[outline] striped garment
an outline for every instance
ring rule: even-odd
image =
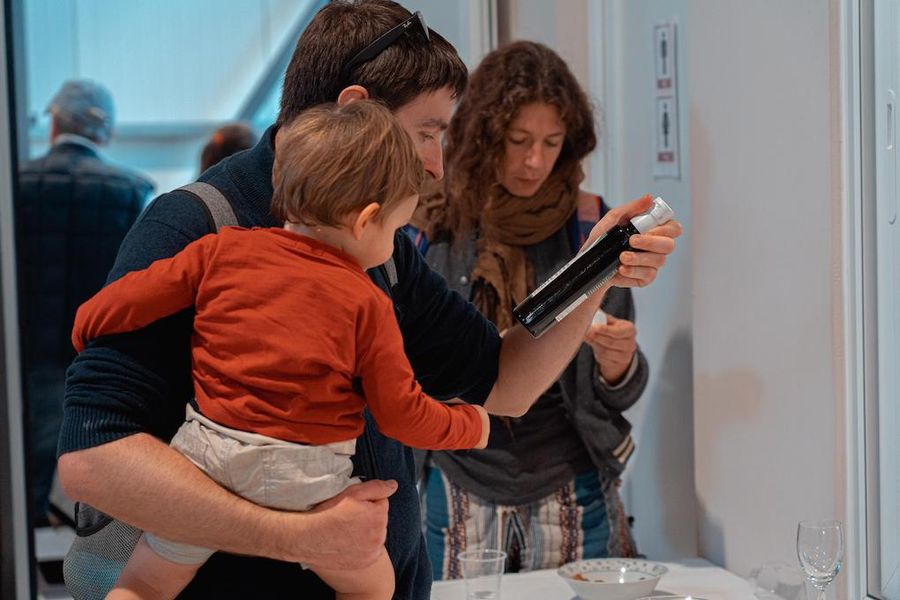
[[[580,474],[543,499],[521,506],[498,505],[468,492],[450,481],[436,465],[428,463],[419,491],[425,516],[424,531],[435,580],[462,578],[462,573],[456,555],[464,550],[478,548],[499,548],[508,553],[506,572],[519,572],[558,567],[568,562],[589,558],[618,557],[635,557],[637,553],[618,492],[618,482],[604,482],[595,469]]]

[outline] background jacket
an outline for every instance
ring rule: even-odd
[[[153,189],[152,184],[139,175],[108,164],[87,144],[64,142],[53,146],[47,155],[24,164],[20,169],[16,199],[17,245],[20,285],[20,307],[23,317],[22,339],[26,365],[66,368],[74,356],[70,341],[71,328],[77,307],[103,286],[121,243]]]

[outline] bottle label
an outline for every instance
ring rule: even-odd
[[[601,279],[592,287],[565,309],[558,314],[554,319],[558,322],[560,322],[573,311],[591,295],[597,291],[615,275],[616,271],[614,270]]]
[[[585,293],[574,301],[571,305],[559,313],[555,318],[556,322],[561,322],[564,318],[584,302],[588,298],[588,294]]]
[[[616,269],[612,269],[606,276],[598,280],[596,284],[590,289],[586,293],[588,296],[591,295],[597,291],[613,277],[614,277],[617,271]]]
[[[535,296],[537,294],[562,274],[583,254],[589,250],[606,237],[608,233],[603,233],[588,246],[584,248],[574,257],[542,284],[531,293],[529,297]],[[570,308],[572,311],[574,308]]]

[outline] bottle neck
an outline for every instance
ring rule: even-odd
[[[645,233],[657,225],[656,219],[648,213],[644,213],[633,217],[625,227],[635,230],[634,233]]]

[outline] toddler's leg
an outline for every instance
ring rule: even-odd
[[[312,569],[322,580],[336,591],[336,600],[391,600],[394,592],[394,573],[392,564],[386,552],[383,548],[381,554],[374,564],[364,569],[354,570],[333,570],[316,568]]]
[[[168,600],[176,597],[193,578],[201,564],[183,564],[170,561],[155,553],[142,536],[113,589],[106,596],[107,600]]]

